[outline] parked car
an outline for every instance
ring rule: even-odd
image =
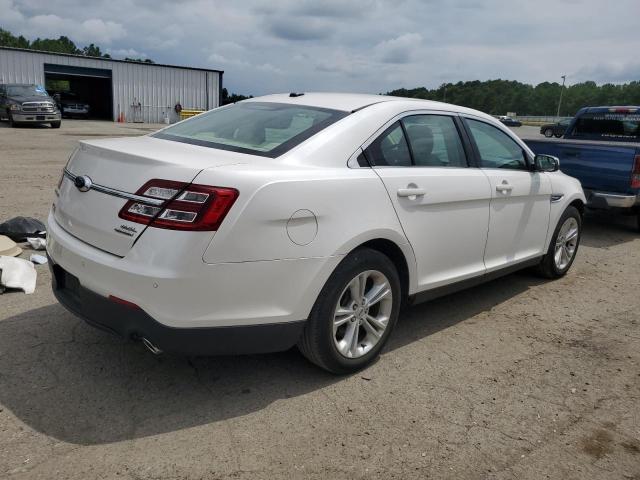
[[[540,133],[544,135],[545,137],[550,138],[554,137],[559,138],[564,134],[567,128],[571,124],[572,119],[564,119],[555,123],[542,125],[540,128]]]
[[[579,246],[584,195],[578,181],[557,171],[557,158],[535,155],[518,137],[491,116],[469,109],[437,102],[372,95],[314,93],[259,97],[215,109],[143,137],[83,140],[64,169],[48,219],[48,247],[55,295],[64,306],[93,325],[128,338],[142,340],[151,351],[196,354],[232,354],[280,351],[296,345],[309,360],[334,373],[350,372],[371,364],[389,338],[402,303],[422,301],[533,265],[548,278],[562,277],[569,270]]]
[[[61,124],[61,115],[54,100],[50,97],[45,89],[41,85],[29,84],[0,84],[0,116],[8,119],[10,126],[14,127],[20,124],[35,123],[50,123],[52,128],[59,128]]]
[[[531,149],[537,153],[559,157],[562,171],[580,180],[584,189],[588,202],[588,206],[595,209],[608,209],[628,214],[635,215],[640,229],[640,106],[624,106],[622,107],[589,107],[581,109],[569,125],[561,140],[552,142],[545,140],[525,140]]]
[[[523,126],[521,122],[516,120],[509,116],[499,116],[499,121],[505,125],[507,126],[514,127],[518,127]]]
[[[62,92],[54,94],[54,97],[57,101],[58,106],[64,118],[81,118],[88,119],[90,111],[90,105],[83,99],[79,97],[73,92]]]

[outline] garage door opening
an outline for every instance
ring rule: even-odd
[[[77,67],[64,65],[44,64],[45,86],[49,94],[55,98],[61,106],[64,117],[109,120],[113,121],[113,95],[111,70]]]

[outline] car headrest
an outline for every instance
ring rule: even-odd
[[[432,153],[434,142],[433,132],[429,126],[424,124],[411,124],[406,127],[408,136],[411,142],[411,143],[415,156],[429,155]]]
[[[240,142],[246,143],[252,145],[261,145],[265,140],[265,128],[261,125],[253,124],[249,124],[241,127],[237,129],[234,135],[234,139]]]

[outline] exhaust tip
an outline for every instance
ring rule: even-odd
[[[163,353],[163,351],[159,348],[152,342],[146,338],[142,337],[141,340],[144,345],[149,351],[155,355],[159,355]]]

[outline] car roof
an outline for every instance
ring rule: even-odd
[[[640,106],[634,105],[628,105],[626,106],[600,106],[586,107],[582,109],[581,113],[602,113],[615,112],[616,110],[625,111],[630,111],[627,113],[635,113],[640,110]]]
[[[432,108],[441,110],[443,105],[447,105],[449,111],[468,111],[468,109],[435,101],[411,98],[381,95],[350,93],[306,92],[302,94],[275,94],[251,98],[242,102],[269,102],[301,105],[350,112],[356,111],[371,105],[386,102],[415,102],[419,104],[418,108],[428,109]]]

